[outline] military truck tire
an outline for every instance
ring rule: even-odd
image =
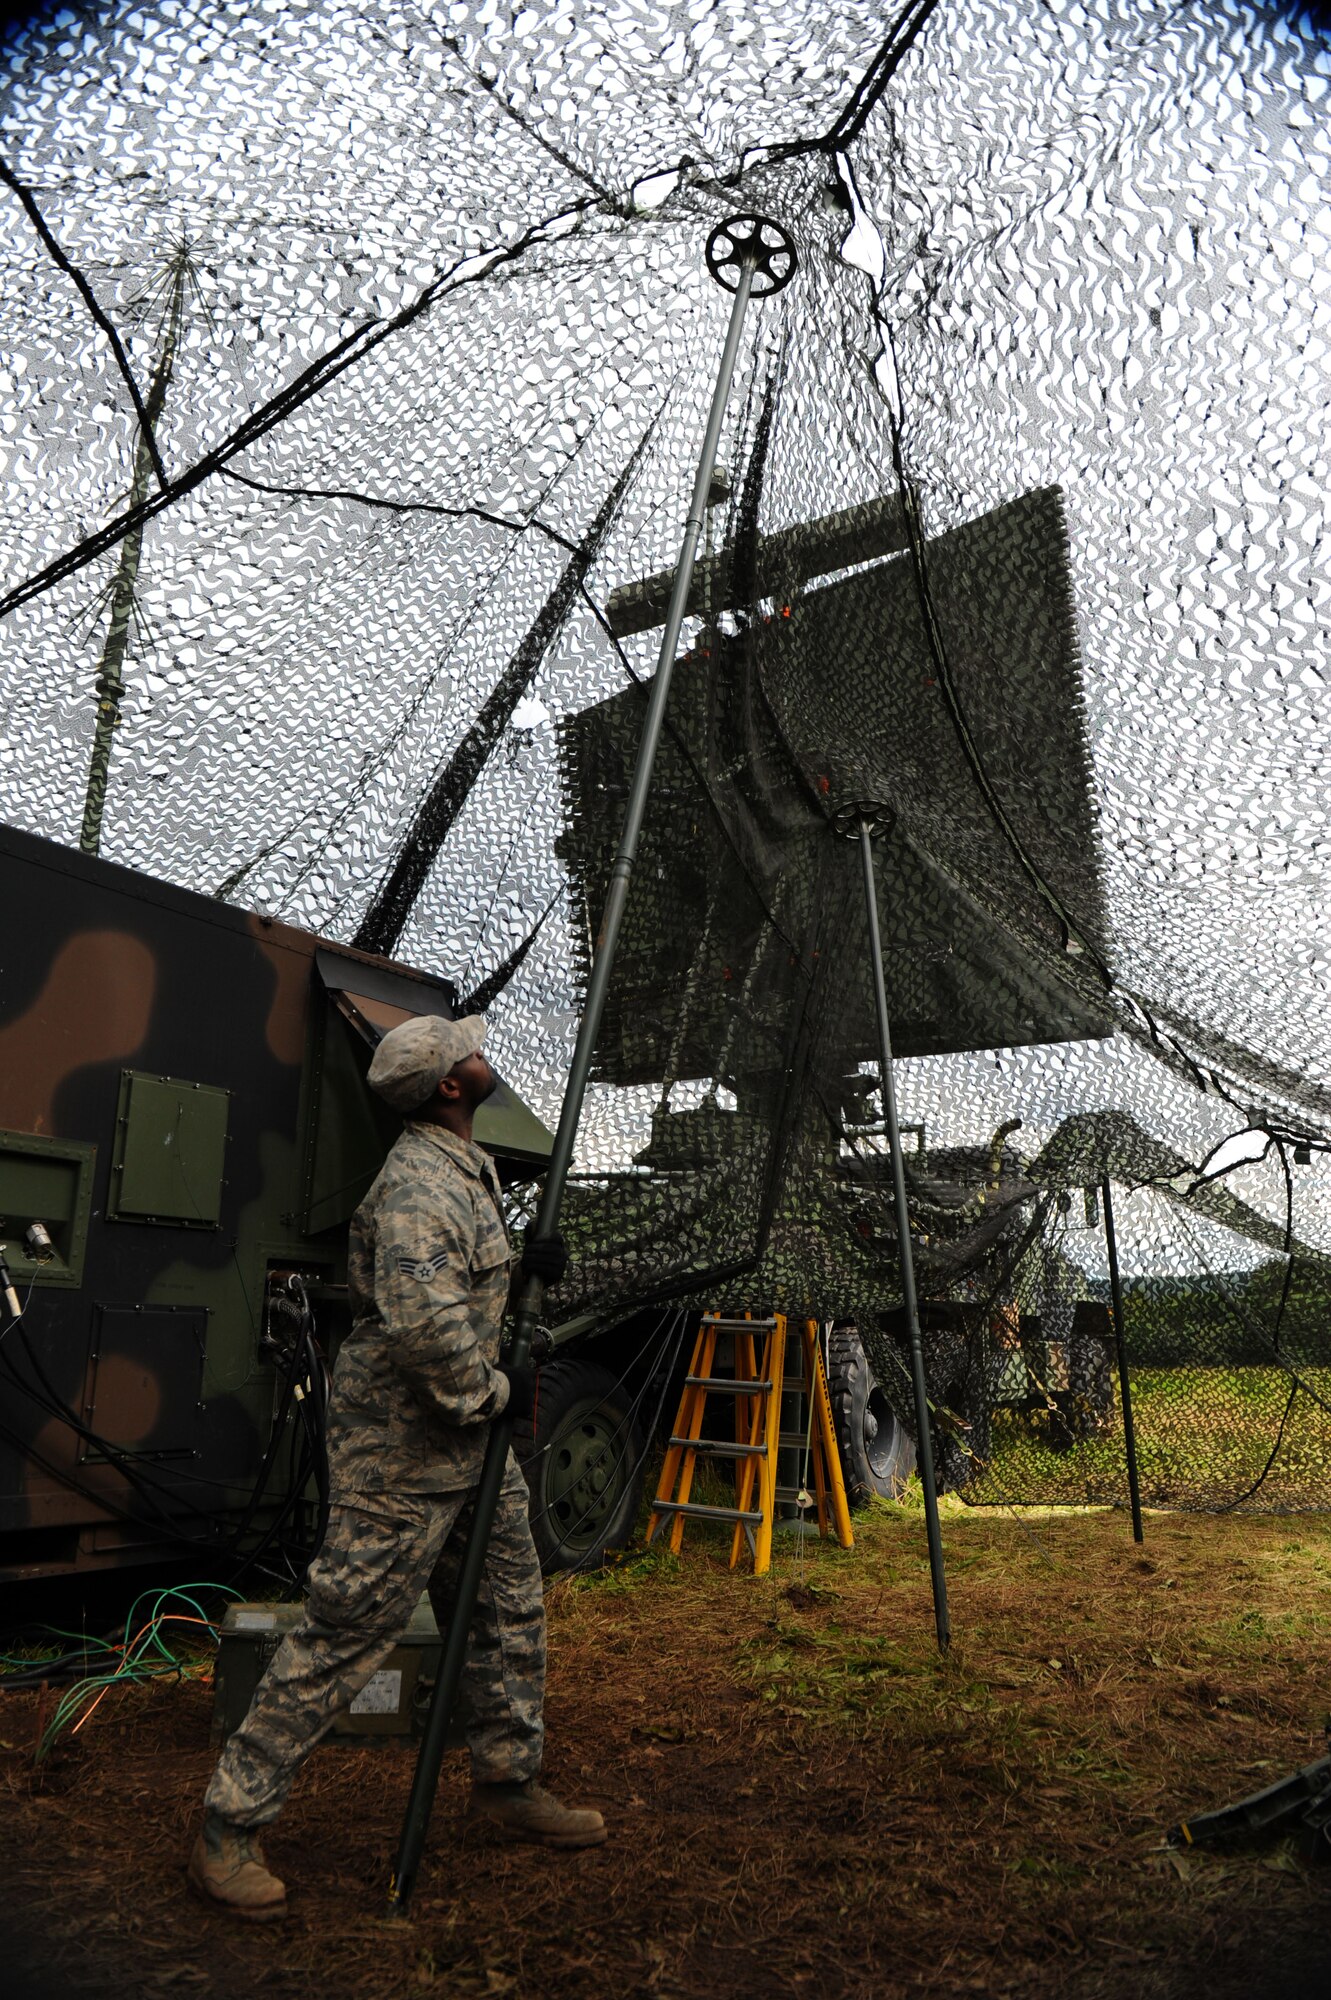
[[[597,1567],[605,1550],[628,1541],[635,1526],[644,1476],[644,1447],[639,1427],[630,1412],[631,1396],[607,1369],[587,1360],[558,1358],[541,1369],[534,1418],[515,1425],[513,1449],[529,1486],[531,1527],[542,1568],[545,1573]]]
[[[848,1500],[852,1507],[863,1507],[875,1496],[898,1499],[916,1463],[915,1445],[886,1399],[857,1330],[851,1327],[834,1328],[829,1341],[828,1387]]]

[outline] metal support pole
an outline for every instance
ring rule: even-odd
[[[606,902],[562,1108],[534,1228],[537,1238],[556,1232],[643,820],[718,447],[755,270],[763,268],[762,244],[755,237],[755,252],[735,259],[734,302],[710,410],[631,787],[622,836],[610,878]],[[474,1505],[472,1525],[416,1769],[389,1893],[389,1915],[404,1915],[412,1893],[436,1791],[442,1757],[464,1667],[471,1622],[514,1426],[505,1414],[492,1423]],[[519,1369],[528,1363],[545,1290],[539,1279],[528,1277],[522,1289],[508,1351],[508,1364]]]
[[[914,1273],[904,1165],[896,1107],[889,1017],[883,965],[870,822],[861,817],[859,825],[871,959],[880,1042],[880,1068],[883,1105],[891,1162],[901,1267],[902,1293],[907,1318],[918,1441],[917,1456],[923,1490],[936,1631],[940,1650],[947,1650],[951,1636],[923,1353]]]
[[[1123,1305],[1110,1181],[1107,1175],[1102,1179],[1101,1190],[1110,1278],[1112,1311],[1120,1389],[1133,1535],[1134,1541],[1139,1544],[1144,1542],[1138,1468],[1128,1366],[1126,1353]]]
[[[114,735],[120,724],[122,700],[125,692],[122,670],[129,644],[145,524],[140,520],[125,537],[110,600],[110,616],[95,688],[98,698],[79,846],[84,853],[99,854]],[[186,282],[189,271],[187,251],[182,250],[175,259],[171,298],[167,313],[165,335],[144,411],[150,427],[155,427],[161,416],[172,375],[182,327]],[[139,506],[147,497],[154,460],[148,430],[141,430],[137,445],[129,506]]]

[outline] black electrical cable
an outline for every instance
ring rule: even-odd
[[[313,1343],[313,1315],[303,1286],[298,1281],[300,1302],[299,1327],[290,1350],[281,1403],[275,1417],[263,1463],[244,1516],[229,1539],[231,1548],[237,1551],[257,1512],[280,1447],[284,1438],[299,1381],[303,1350],[308,1346],[310,1361],[309,1381],[319,1380],[321,1399],[321,1426],[326,1431],[327,1382],[323,1361]],[[285,1504],[256,1550],[247,1557],[244,1567],[248,1568],[257,1555],[266,1550],[298,1501],[310,1476],[309,1465],[302,1460],[294,1469]]]
[[[21,1324],[30,1306],[38,1274],[35,1271],[29,1282],[28,1288],[21,1307],[17,1315],[12,1316],[8,1324],[0,1333],[0,1344],[2,1344],[8,1333]]]
[[[66,1467],[60,1465],[41,1452],[32,1441],[0,1419],[0,1436],[7,1440],[21,1456],[39,1466],[51,1478],[101,1513],[137,1528],[150,1527],[164,1539],[194,1553],[225,1556],[230,1553],[226,1544],[200,1534],[193,1534],[177,1526],[175,1518],[165,1516],[156,1511],[148,1516],[134,1511],[80,1480]],[[34,1398],[40,1407],[46,1407],[39,1398]]]
[[[44,1393],[39,1394],[14,1366],[12,1356],[0,1353],[18,1387],[51,1416],[57,1418],[94,1449],[130,1483],[150,1505],[157,1505],[154,1495],[145,1489],[143,1482],[156,1487],[169,1499],[179,1500],[175,1486],[182,1481],[211,1488],[215,1492],[226,1487],[224,1481],[178,1468],[165,1478],[157,1477],[151,1469],[155,1456],[150,1450],[136,1451],[114,1444],[82,1421],[54,1387],[20,1322],[14,1321],[11,1326],[17,1333],[25,1357]]]
[[[216,1559],[228,1559],[236,1553],[233,1541],[182,1527],[179,1520],[194,1518],[202,1522],[207,1520],[207,1514],[189,1513],[170,1515],[162,1511],[151,1496],[145,1496],[149,1512],[137,1511],[84,1483],[33,1448],[30,1442],[7,1426],[0,1425],[0,1431],[16,1449],[84,1501],[111,1518],[141,1530],[147,1528],[163,1540],[197,1555],[204,1554]]]
[[[0,1435],[23,1457],[39,1467],[51,1478],[103,1514],[139,1529],[149,1527],[163,1538],[195,1553],[226,1554],[225,1548],[204,1536],[190,1533],[177,1527],[168,1517],[133,1512],[128,1507],[81,1481],[71,1472],[44,1455],[29,1439],[0,1420]]]
[[[327,1445],[327,1387],[324,1375],[322,1358],[315,1345],[311,1326],[307,1316],[303,1333],[303,1344],[309,1360],[309,1393],[298,1400],[298,1409],[309,1441],[313,1476],[318,1494],[317,1511],[311,1553],[317,1552],[325,1537],[331,1501],[331,1487]]]
[[[1257,1477],[1238,1494],[1218,1507],[1217,1512],[1234,1511],[1259,1491],[1270,1474],[1283,1445],[1290,1416],[1300,1392],[1325,1412],[1331,1407],[1281,1350],[1281,1332],[1293,1282],[1294,1201],[1293,1180],[1283,1138],[1267,1131],[1276,1148],[1282,1171],[1285,1191],[1284,1272],[1273,1324],[1269,1331],[1255,1322],[1237,1301],[1229,1298],[1222,1291],[1218,1295],[1220,1306],[1247,1332],[1267,1341],[1276,1360],[1290,1377],[1291,1386],[1270,1453]]]
[[[109,1460],[125,1460],[134,1463],[136,1474],[146,1474],[148,1468],[137,1465],[140,1458],[152,1460],[154,1455],[149,1451],[137,1452],[114,1445],[82,1422],[53,1385],[29,1340],[23,1320],[27,1307],[4,1331],[16,1333],[26,1359],[42,1390],[40,1395],[22,1377],[9,1354],[2,1356],[17,1386],[50,1415],[58,1417]],[[182,1472],[179,1476],[212,1486],[218,1483]]]
[[[313,1429],[303,1402],[297,1403],[299,1439],[284,1500],[255,1547],[246,1554],[232,1577],[233,1581],[256,1566],[262,1567],[261,1559],[275,1543],[293,1576],[297,1566],[307,1563],[312,1553],[308,1535],[297,1532],[295,1542],[282,1531],[301,1504],[318,1462],[318,1450]],[[253,1520],[255,1509],[252,1505],[247,1511],[244,1524],[231,1538],[231,1549],[238,1554],[240,1542]],[[295,1366],[299,1360],[299,1347],[293,1357],[293,1372],[289,1379],[295,1388]],[[275,1428],[274,1436],[280,1441],[285,1432],[286,1418],[284,1414],[281,1429]],[[291,1399],[287,1397],[284,1408],[289,1409]]]
[[[327,1494],[326,1476],[321,1483],[319,1471],[319,1447],[317,1423],[309,1396],[298,1396],[296,1405],[298,1422],[302,1436],[302,1454],[308,1469],[307,1478],[314,1477],[319,1493],[318,1505],[321,1509]],[[302,1488],[301,1496],[302,1502],[304,1497]]]
[[[178,1527],[178,1482],[184,1480],[220,1491],[226,1482],[179,1470],[170,1477],[175,1484],[162,1482],[138,1461],[140,1456],[112,1443],[83,1423],[58,1394],[29,1341],[20,1314],[4,1332],[16,1331],[25,1356],[44,1393],[40,1394],[19,1372],[0,1344],[0,1357],[17,1386],[30,1399],[100,1453],[109,1465],[133,1488],[150,1512],[148,1521],[95,1491],[43,1457],[5,1425],[0,1430],[25,1453],[85,1500],[140,1528],[146,1524],[182,1546],[225,1558],[237,1552],[261,1502],[286,1427],[301,1358],[300,1341],[293,1349],[282,1398],[261,1468],[242,1520],[229,1536],[218,1538],[191,1533]],[[177,1501],[177,1513],[164,1513],[158,1497]],[[281,1523],[290,1511],[290,1502],[277,1517]]]
[[[1260,1472],[1250,1485],[1232,1499],[1217,1506],[1212,1510],[1218,1513],[1234,1511],[1261,1488],[1269,1475],[1282,1447],[1290,1415],[1303,1386],[1296,1376],[1291,1382],[1289,1393],[1271,1450]]]
[[[233,1533],[232,1540],[237,1546],[251,1524],[264,1495],[272,1468],[285,1435],[295,1390],[299,1360],[299,1347],[292,1351],[279,1407],[275,1415],[263,1461],[243,1517]]]
[[[253,1550],[248,1553],[231,1574],[231,1581],[235,1583],[256,1566],[262,1566],[260,1561],[275,1541],[279,1542],[279,1549],[287,1561],[293,1580],[296,1572],[293,1551],[285,1541],[278,1541],[281,1531],[300,1502],[310,1475],[310,1461],[307,1441],[302,1438],[292,1482],[282,1508]],[[308,1563],[310,1551],[301,1546],[294,1553]]]
[[[312,1537],[302,1536],[294,1548],[284,1541],[278,1544],[294,1579],[297,1563],[304,1567],[324,1541],[331,1498],[331,1485],[327,1454],[327,1416],[330,1388],[326,1363],[314,1340],[313,1316],[303,1284],[293,1280],[300,1303],[299,1328],[292,1349],[288,1383],[291,1394],[284,1398],[281,1429],[294,1396],[301,1430],[301,1444],[284,1505],[255,1548],[248,1553],[232,1580],[257,1567],[302,1499],[312,1477],[317,1487],[318,1507]],[[308,1394],[300,1388],[299,1377],[303,1363]],[[274,1437],[280,1436],[280,1428],[275,1424]]]
[[[164,1522],[169,1518],[161,1512],[161,1497],[179,1498],[170,1486],[157,1477],[139,1459],[151,1455],[129,1452],[103,1438],[80,1420],[54,1389],[34,1353],[20,1324],[16,1321],[13,1325],[25,1355],[41,1386],[41,1393],[25,1380],[14,1364],[11,1353],[0,1348],[0,1357],[17,1387],[50,1416],[61,1422],[101,1455],[108,1466],[126,1481],[152,1511],[154,1518]],[[220,1482],[185,1472],[182,1468],[174,1477],[217,1489]]]
[[[312,1553],[320,1548],[325,1537],[331,1501],[331,1480],[327,1444],[327,1422],[331,1388],[327,1366],[314,1336],[314,1317],[303,1282],[297,1277],[292,1281],[301,1302],[303,1345],[310,1365],[307,1379],[313,1474],[318,1495]]]
[[[242,1574],[277,1541],[284,1554],[291,1554],[282,1530],[301,1502],[310,1476],[310,1451],[308,1438],[302,1430],[297,1440],[289,1485],[279,1510],[267,1527],[255,1547],[244,1556],[238,1574]]]

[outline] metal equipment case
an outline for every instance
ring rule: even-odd
[[[440,1635],[427,1598],[421,1598],[407,1632],[363,1690],[333,1725],[332,1735],[358,1738],[411,1735],[421,1722],[440,1655]],[[216,1670],[212,1736],[219,1748],[243,1719],[259,1680],[285,1634],[295,1626],[304,1612],[300,1604],[234,1603],[228,1606],[220,1631]]]

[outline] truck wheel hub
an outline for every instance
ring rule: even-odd
[[[561,1530],[575,1546],[594,1539],[607,1512],[612,1510],[618,1496],[616,1441],[611,1425],[597,1414],[582,1420],[559,1442],[551,1464],[548,1487],[548,1504]]]

